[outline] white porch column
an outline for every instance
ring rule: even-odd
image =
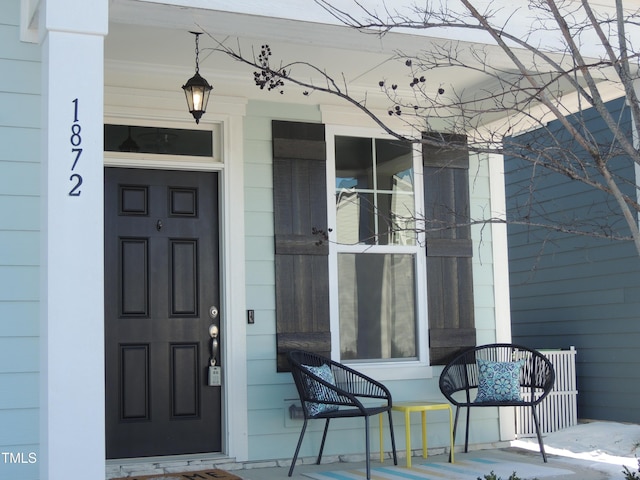
[[[498,223],[491,224],[494,279],[494,295],[496,330],[496,336],[495,341],[501,343],[510,343],[512,339],[510,308],[507,225]],[[506,219],[506,200],[504,170],[504,159],[502,155],[488,154],[490,180],[491,218]],[[513,408],[499,408],[500,441],[509,441],[515,439],[515,412]]]
[[[80,475],[84,478],[104,478],[105,470],[104,396],[103,277],[103,45],[108,25],[108,0],[43,0],[40,5],[42,48],[42,114],[43,144],[41,177],[42,191],[41,225],[42,233],[41,268],[41,446],[39,458],[41,479],[61,480]]]
[[[499,343],[510,343],[512,340],[510,306],[508,255],[507,228],[506,224],[492,223],[491,230],[494,279],[494,296],[496,327],[496,334],[495,341]],[[506,199],[504,169],[504,156],[496,154],[488,154],[491,208],[491,218],[502,219],[506,220]]]

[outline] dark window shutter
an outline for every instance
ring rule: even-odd
[[[318,124],[278,121],[272,121],[275,258],[276,320],[277,346],[277,371],[289,371],[286,353],[294,348],[314,352],[329,357],[331,349],[329,305],[328,248],[327,242],[319,244],[320,236],[312,234],[314,229],[327,230],[326,150],[324,125]]]
[[[423,159],[426,227],[427,285],[429,324],[430,359],[432,365],[446,364],[457,352],[475,346],[476,338],[473,301],[472,254],[471,229],[469,225],[470,214],[469,185],[469,156],[466,147],[466,136],[428,133],[423,135],[442,141],[442,147],[423,144]],[[459,148],[446,147],[453,144]]]

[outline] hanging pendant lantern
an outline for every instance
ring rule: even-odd
[[[185,93],[189,111],[193,116],[198,124],[201,117],[206,111],[210,93],[213,88],[199,73],[199,38],[200,32],[189,32],[195,35],[196,55],[196,64],[195,75],[188,80],[182,87]]]

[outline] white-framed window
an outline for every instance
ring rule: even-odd
[[[369,129],[327,126],[326,134],[327,156],[327,177],[329,236],[329,259],[331,324],[333,357],[349,363],[358,363],[358,367],[396,367],[400,364],[417,367],[426,365],[428,356],[426,295],[426,275],[424,239],[416,220],[422,216],[423,208],[422,165],[419,148]]]

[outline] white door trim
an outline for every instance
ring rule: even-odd
[[[147,112],[136,115],[130,111],[125,115],[108,114],[105,118],[105,123],[119,123],[182,128],[193,128],[214,129],[214,137],[222,143],[219,152],[220,158],[201,160],[192,158],[187,161],[178,157],[151,155],[128,155],[105,152],[104,166],[220,171],[220,211],[221,227],[220,232],[221,306],[221,341],[223,376],[222,421],[222,452],[240,462],[248,459],[247,378],[246,349],[245,292],[244,213],[243,121],[246,103],[244,99],[234,99],[230,102],[214,102],[219,108],[212,107],[201,120],[198,128],[194,122],[178,122],[160,114],[160,118],[151,120]]]

